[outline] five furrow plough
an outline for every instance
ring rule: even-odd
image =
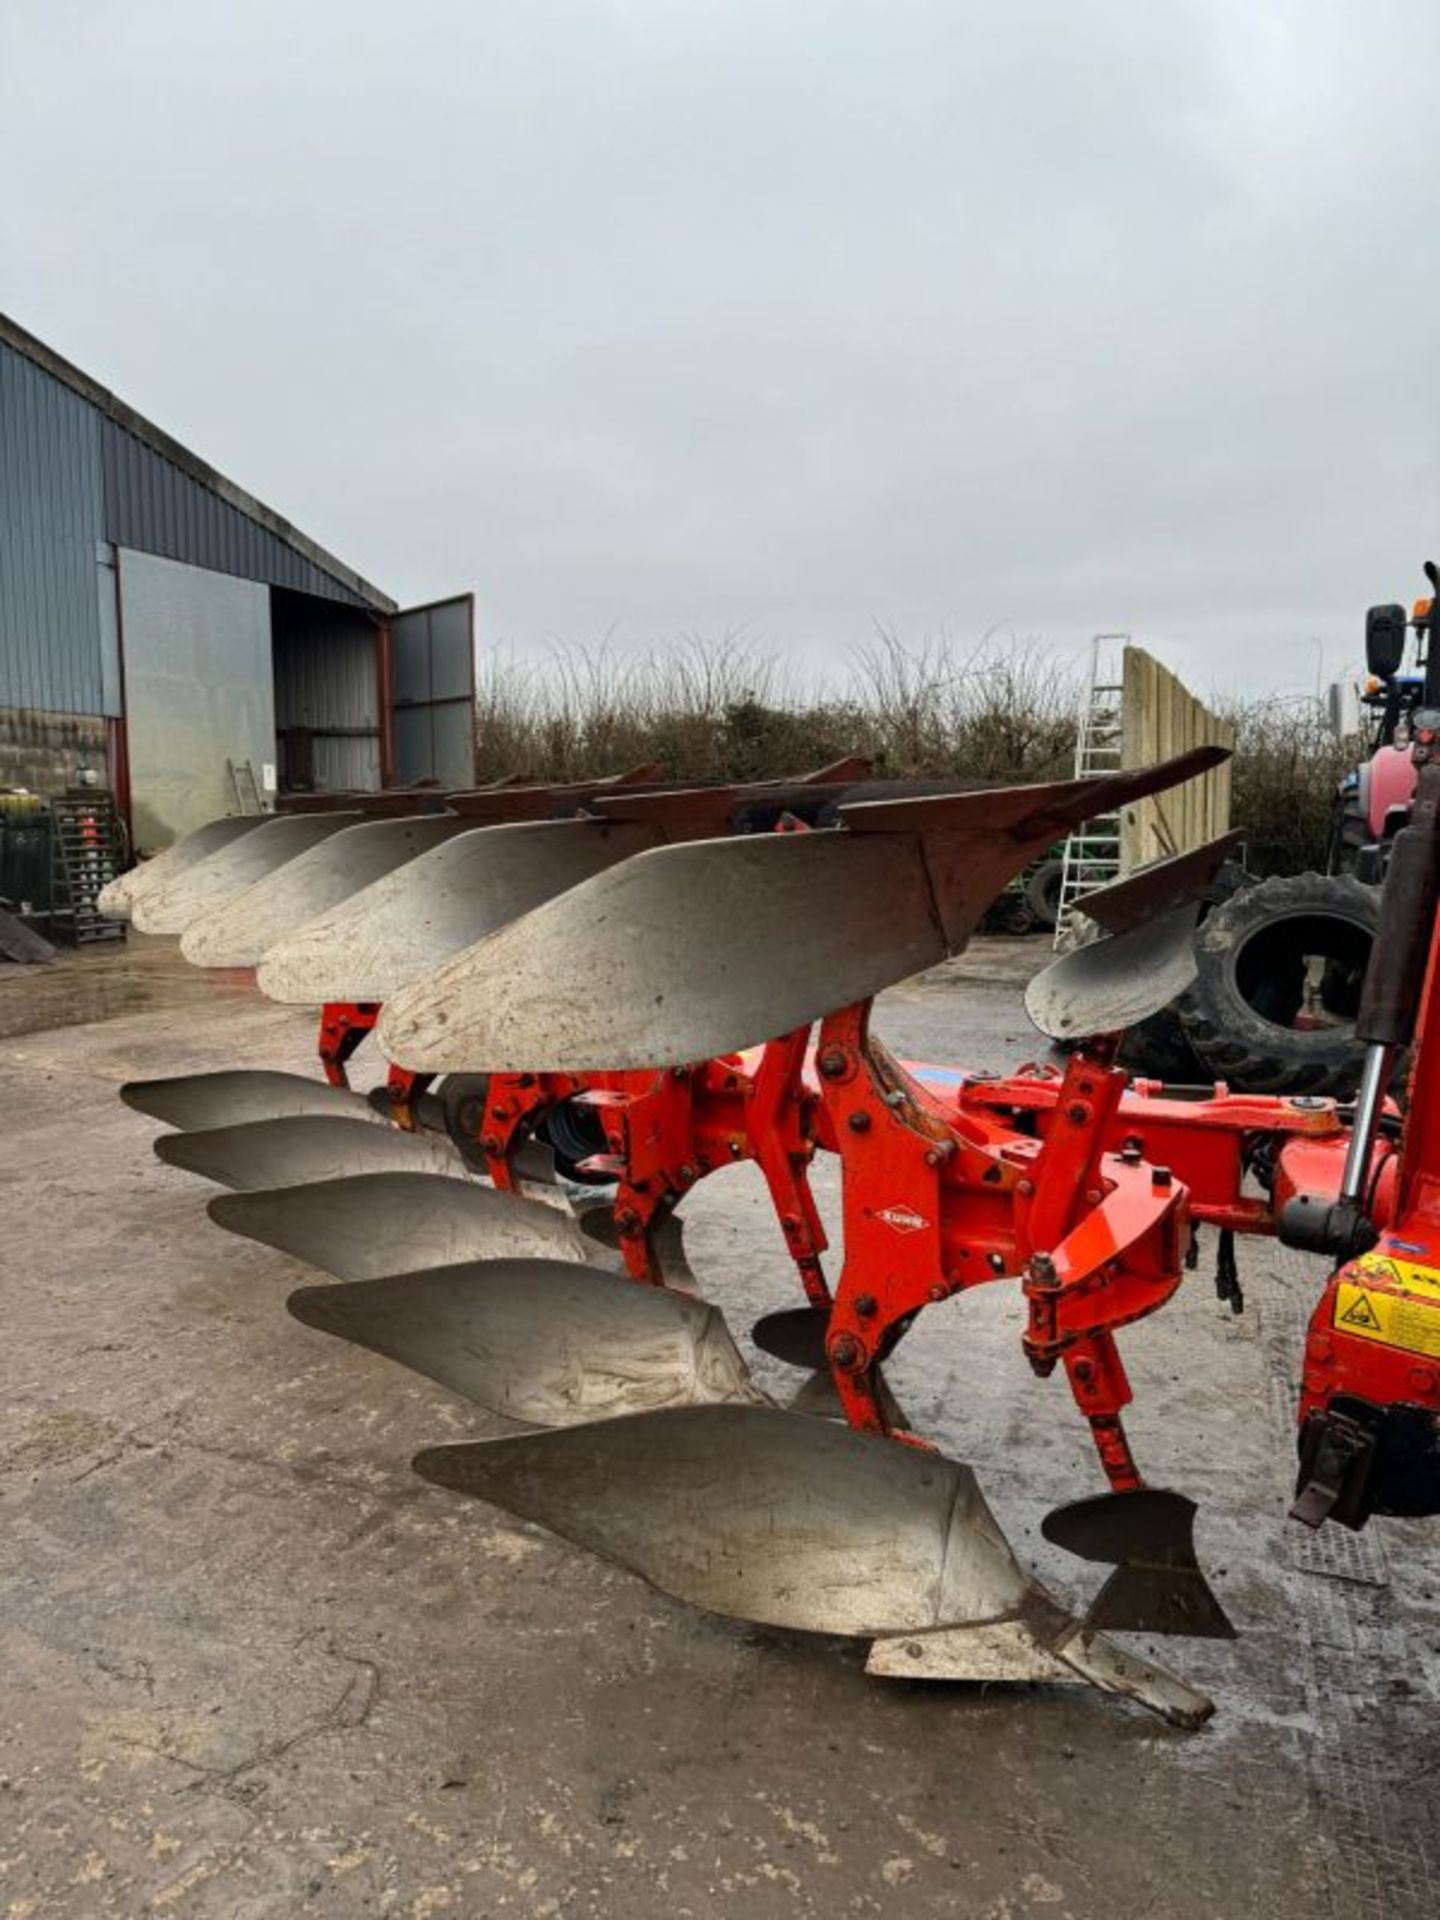
[[[683,1601],[762,1623],[867,1639],[870,1671],[918,1679],[1088,1681],[1188,1726],[1204,1721],[1211,1702],[1116,1633],[1232,1634],[1194,1555],[1192,1502],[1145,1481],[1122,1424],[1131,1393],[1116,1336],[1172,1299],[1207,1224],[1218,1234],[1217,1289],[1240,1310],[1232,1236],[1305,1220],[1357,1182],[1375,1235],[1407,1205],[1394,1109],[1355,1122],[1331,1101],[1169,1093],[1117,1068],[1118,1036],[1185,986],[1196,915],[1235,836],[1139,872],[1086,902],[1100,933],[1031,982],[1028,1010],[1064,1060],[999,1079],[894,1059],[871,1028],[874,995],[958,952],[1010,877],[1077,824],[1197,776],[1223,756],[1204,748],[1153,769],[1000,791],[897,787],[850,759],[804,779],[738,788],[674,789],[651,767],[607,783],[345,798],[328,810],[214,824],[116,883],[102,904],[180,942],[196,965],[251,968],[272,999],[319,1008],[323,1080],[261,1070],[131,1083],[124,1099],[177,1129],[156,1142],[161,1157],[229,1188],[208,1209],[217,1224],[305,1260],[333,1278],[291,1296],[297,1319],[410,1366],[511,1424],[496,1437],[422,1451],[416,1470],[616,1560]],[[909,1429],[883,1368],[929,1306],[995,1282],[1019,1289],[1024,1354],[1037,1376],[1061,1371],[1092,1439],[1106,1489],[1054,1511],[1043,1526],[1050,1541],[1110,1571],[1079,1614],[1022,1571],[969,1470]],[[706,1176],[743,1160],[763,1175],[801,1303],[755,1324],[755,1343],[814,1376],[794,1407],[772,1403],[686,1263],[677,1208]],[[1381,1472],[1359,1495],[1336,1459],[1334,1408],[1354,1386],[1332,1316],[1307,1357],[1302,1518],[1397,1510]],[[843,1256],[834,1273],[810,1177],[817,1154],[838,1164]],[[372,1097],[348,1087],[348,1062],[372,1031],[391,1066]]]

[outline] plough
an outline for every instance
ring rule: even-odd
[[[1440,1508],[1440,1230],[1416,1104],[1402,1129],[1378,1066],[1353,1117],[1328,1100],[1175,1096],[1116,1067],[1117,1036],[1183,987],[1195,916],[1231,839],[1144,871],[1089,901],[1102,936],[1042,973],[1026,1000],[1040,1031],[1072,1048],[1065,1062],[995,1079],[894,1059],[871,1029],[874,994],[958,951],[1001,886],[1069,826],[1195,776],[1223,756],[1206,748],[1155,769],[1024,789],[894,794],[850,762],[805,782],[687,791],[629,783],[452,796],[383,872],[374,825],[349,823],[374,852],[340,876],[343,826],[232,891],[205,870],[232,848],[172,863],[167,921],[184,887],[209,929],[181,941],[191,956],[244,953],[273,998],[320,1006],[326,1083],[291,1075],[210,1075],[130,1085],[127,1101],[180,1129],[156,1143],[163,1157],[235,1190],[211,1202],[211,1218],[336,1276],[291,1296],[297,1318],[419,1370],[519,1428],[500,1437],[421,1452],[416,1470],[616,1560],[680,1599],[754,1621],[869,1639],[871,1671],[914,1678],[1084,1680],[1193,1727],[1211,1702],[1113,1633],[1233,1634],[1194,1554],[1192,1502],[1145,1481],[1122,1424],[1131,1394],[1116,1336],[1173,1298],[1205,1224],[1218,1233],[1217,1289],[1240,1310],[1233,1234],[1266,1231],[1343,1259],[1318,1306],[1306,1352],[1299,1517],[1309,1522]],[[1073,1612],[1021,1571],[969,1471],[912,1431],[883,1378],[885,1363],[933,1304],[997,1281],[1018,1283],[1024,1354],[1039,1377],[1061,1371],[1093,1441],[1105,1488],[1048,1516],[1048,1539],[1111,1572],[1083,1614]],[[675,1210],[699,1182],[741,1160],[762,1173],[804,1304],[756,1323],[756,1345],[816,1376],[789,1409],[762,1395],[717,1307],[695,1296]],[[1368,986],[1360,1031],[1390,1054],[1409,1039],[1440,878],[1432,787],[1440,773],[1423,767],[1411,833],[1432,847],[1407,932]],[[809,1173],[822,1152],[839,1163],[844,1255],[834,1279]],[[372,1030],[391,1063],[388,1098],[371,1102],[345,1085],[348,1056]],[[300,925],[307,886],[325,910]]]

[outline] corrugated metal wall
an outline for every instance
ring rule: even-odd
[[[431,777],[456,788],[472,784],[475,777],[475,737],[473,633],[474,597],[468,594],[397,613],[391,623],[394,665],[395,779],[402,784]]]
[[[316,737],[313,758],[316,791],[379,791],[381,784],[379,737],[373,736]]]
[[[107,704],[100,613],[101,569],[97,561],[104,532],[100,417],[92,406],[8,347],[0,346],[0,705],[93,715],[119,710]]]
[[[380,788],[379,707],[376,628],[366,613],[279,592],[272,594],[272,617],[276,728],[281,737],[282,777],[294,771],[284,766],[284,734],[287,728],[302,727],[313,732],[313,771],[316,788]]]
[[[270,531],[225,501],[107,417],[99,416],[106,537],[121,547],[147,552],[221,573],[296,590],[353,605],[364,605],[362,599]]]

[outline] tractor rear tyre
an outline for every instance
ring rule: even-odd
[[[1378,922],[1380,892],[1347,875],[1306,874],[1268,879],[1241,891],[1214,909],[1201,924],[1196,937],[1197,979],[1176,1004],[1187,1039],[1209,1072],[1240,1092],[1350,1096],[1354,1094],[1366,1050],[1353,1033],[1363,976]]]

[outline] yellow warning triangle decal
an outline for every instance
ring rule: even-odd
[[[1348,1324],[1376,1331],[1381,1330],[1381,1323],[1365,1293],[1361,1292],[1346,1311],[1340,1317],[1340,1324]]]

